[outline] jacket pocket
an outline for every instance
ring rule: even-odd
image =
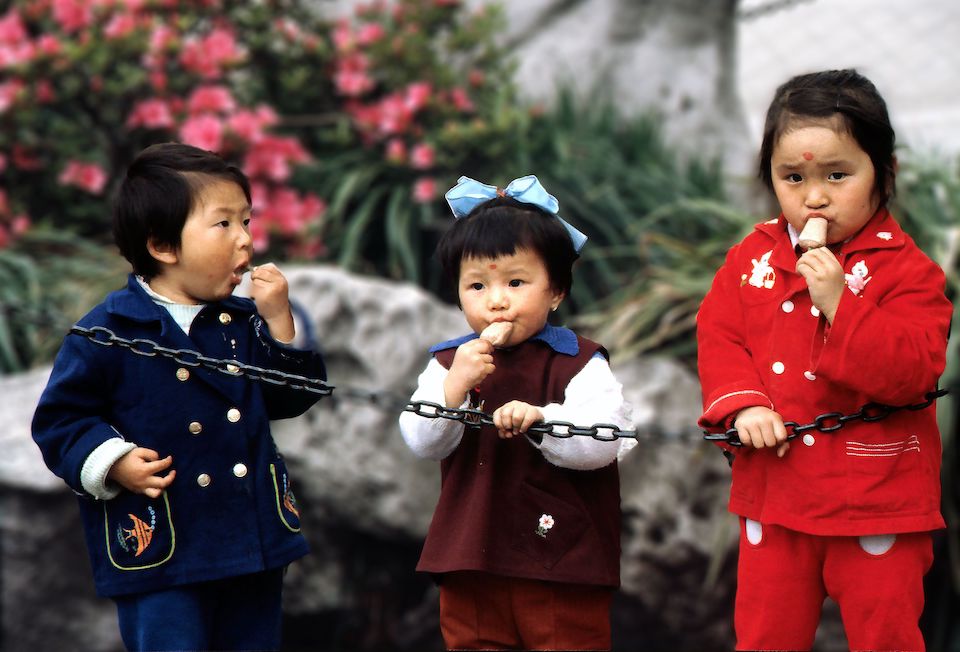
[[[276,510],[281,523],[292,532],[299,533],[301,529],[299,508],[291,486],[288,472],[282,460],[278,460],[278,462],[270,465],[271,480],[273,485]]]
[[[582,508],[525,482],[520,486],[511,524],[513,547],[540,563],[544,568],[552,569],[579,540],[588,526],[589,518]]]
[[[158,567],[170,560],[174,553],[176,542],[175,532],[167,492],[163,493],[159,498],[153,499],[143,495],[124,491],[120,495],[103,503],[106,553],[112,566],[121,571],[138,571]]]

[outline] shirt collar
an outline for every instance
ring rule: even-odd
[[[543,329],[527,341],[541,341],[557,352],[569,356],[576,356],[579,352],[579,346],[576,334],[569,329],[546,324]],[[473,333],[440,343],[430,348],[430,353],[434,353],[451,348],[455,348],[468,341],[478,338],[478,334]]]

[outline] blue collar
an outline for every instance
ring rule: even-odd
[[[579,352],[579,346],[576,334],[567,328],[553,326],[547,323],[542,330],[527,341],[539,341],[543,342],[559,353],[570,356],[576,356]],[[465,342],[478,338],[478,334],[473,333],[435,345],[429,349],[430,353],[434,353],[444,350],[458,347]]]

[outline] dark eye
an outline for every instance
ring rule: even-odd
[[[788,182],[795,183],[800,183],[803,179],[801,175],[797,173],[794,173],[787,176],[786,179]]]
[[[217,225],[218,226],[225,228],[229,227],[229,222],[228,220],[225,220],[218,222]]]
[[[519,279],[511,279],[509,283],[510,288],[511,287],[520,287],[523,283],[523,281]]]
[[[476,282],[469,285],[470,289],[478,291],[483,289],[483,284],[478,282]]]
[[[846,172],[833,172],[828,175],[828,179],[832,181],[837,181],[841,180],[847,176],[848,176]]]

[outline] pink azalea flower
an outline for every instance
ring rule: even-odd
[[[162,52],[168,49],[176,42],[178,35],[175,30],[165,23],[157,23],[149,36],[149,51],[154,54]]]
[[[425,169],[429,168],[434,164],[435,154],[435,150],[431,145],[422,143],[414,146],[411,151],[410,160],[411,166],[415,169]]]
[[[21,214],[16,216],[11,220],[10,229],[14,235],[21,235],[30,229],[31,221],[28,215],[24,214]]]
[[[93,8],[89,0],[51,0],[53,17],[64,32],[71,33],[79,31],[90,26],[93,21]]]
[[[431,177],[421,177],[413,184],[413,198],[416,203],[428,203],[434,200],[437,195],[437,184],[435,179]]]
[[[0,114],[4,113],[14,104],[24,87],[24,82],[18,79],[11,79],[10,81],[0,82]]]
[[[368,45],[382,39],[385,34],[383,26],[378,23],[369,23],[364,25],[358,30],[356,38],[357,43],[362,46]]]
[[[33,59],[36,52],[34,44],[30,42],[26,42],[14,46],[0,45],[0,68],[11,68],[28,62]]]
[[[408,85],[406,89],[405,100],[406,104],[410,111],[417,112],[427,104],[432,93],[432,88],[430,82],[415,82]]]
[[[291,173],[291,164],[302,163],[309,161],[309,155],[299,142],[295,138],[271,136],[265,136],[253,145],[246,155],[244,163],[244,172],[250,177],[263,177],[280,182],[286,181]]]
[[[261,141],[264,136],[264,129],[277,123],[278,118],[274,110],[264,104],[254,111],[246,110],[239,110],[227,119],[227,126],[232,132],[248,143],[255,143]]]
[[[385,136],[402,133],[407,129],[413,117],[411,108],[407,101],[401,96],[396,93],[383,98],[379,105],[379,117],[377,128],[380,134]]]
[[[53,56],[61,53],[63,48],[62,44],[58,38],[50,34],[42,34],[36,41],[36,49],[42,54],[48,56]]]
[[[224,66],[238,62],[242,59],[242,52],[237,45],[233,32],[223,28],[216,28],[205,37],[201,39],[188,39],[184,44],[180,59],[182,65],[188,70],[196,73],[207,79],[220,78]]]
[[[104,35],[109,39],[121,39],[130,35],[137,28],[137,22],[134,16],[128,13],[123,13],[114,15],[104,28]]]
[[[99,165],[75,160],[70,160],[59,176],[58,181],[61,185],[74,186],[91,194],[98,195],[102,193],[107,181],[107,174]]]
[[[406,145],[400,138],[393,138],[388,141],[386,148],[386,157],[388,161],[397,164],[403,163],[406,158]]]
[[[218,152],[221,148],[223,141],[223,125],[220,119],[208,114],[188,118],[181,126],[179,133],[182,142],[213,152]]]
[[[332,38],[336,51],[341,54],[346,53],[353,49],[355,43],[351,26],[346,20],[340,19],[336,24],[332,34]]]
[[[151,87],[156,91],[162,93],[167,89],[168,82],[168,78],[166,74],[163,70],[157,69],[155,70],[151,70],[148,75]]]
[[[367,74],[368,64],[367,58],[361,54],[354,54],[340,60],[334,75],[334,81],[338,92],[349,97],[357,97],[371,90],[374,85],[373,79]]]
[[[20,15],[15,8],[11,8],[7,13],[0,18],[0,44],[11,45],[16,45],[22,43],[28,39],[28,34]]]
[[[192,93],[187,102],[187,110],[191,115],[195,115],[206,112],[223,113],[228,113],[234,111],[236,107],[236,103],[230,92],[226,87],[220,86],[203,86],[198,88]]]
[[[174,127],[175,121],[169,105],[166,101],[157,98],[142,101],[136,104],[127,119],[126,125],[129,129],[140,127],[148,129],[168,129]]]

